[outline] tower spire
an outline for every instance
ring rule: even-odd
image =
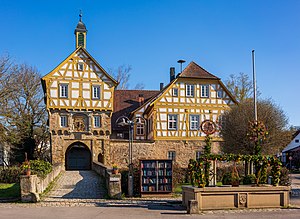
[[[76,43],[76,48],[80,47],[80,46],[84,48],[86,48],[86,38],[87,30],[85,25],[82,21],[82,12],[80,9],[79,17],[79,21],[75,30],[74,35],[75,33]]]
[[[82,22],[82,10],[80,10],[79,19],[80,22]]]

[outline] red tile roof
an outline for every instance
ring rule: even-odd
[[[122,130],[123,128],[117,126],[116,121],[120,116],[129,116],[129,114],[143,104],[139,102],[139,96],[141,96],[144,98],[144,102],[148,101],[150,98],[158,94],[160,90],[115,90],[114,95],[114,110],[111,121],[113,130]]]
[[[213,79],[220,80],[220,78],[219,78],[214,75],[210,73],[200,66],[194,62],[192,62],[181,72],[178,77],[195,78],[209,79]]]

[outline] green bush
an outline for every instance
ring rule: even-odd
[[[283,186],[287,186],[291,185],[291,181],[289,175],[289,170],[285,167],[281,168],[280,182],[278,183]]]
[[[244,185],[255,184],[256,182],[256,178],[255,174],[250,174],[248,175],[243,177],[243,183]]]
[[[0,174],[0,182],[3,183],[15,183],[19,182],[20,178],[21,173],[22,175],[22,170],[17,166],[13,166],[3,169],[1,169]]]
[[[230,172],[228,172],[224,174],[222,180],[222,184],[225,185],[231,185],[232,181],[232,173]]]
[[[52,170],[52,166],[49,162],[42,160],[31,160],[30,163],[31,174],[35,174],[40,177],[45,178]]]

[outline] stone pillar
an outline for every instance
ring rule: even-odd
[[[25,175],[21,175],[20,178],[21,199],[22,202],[37,202],[40,200],[39,197],[38,193],[36,193],[37,189],[36,190],[37,179],[38,181],[37,175],[31,175],[27,176]]]
[[[198,201],[194,200],[190,200],[188,201],[187,212],[189,214],[198,214],[199,212]]]
[[[121,174],[109,174],[108,172],[108,193],[109,197],[113,198],[120,199],[122,198],[121,183]]]

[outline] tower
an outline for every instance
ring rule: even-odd
[[[82,15],[81,10],[79,16],[79,21],[76,28],[74,32],[75,35],[76,49],[80,46],[83,46],[81,47],[86,48],[86,38],[87,30],[85,25],[82,21]]]

